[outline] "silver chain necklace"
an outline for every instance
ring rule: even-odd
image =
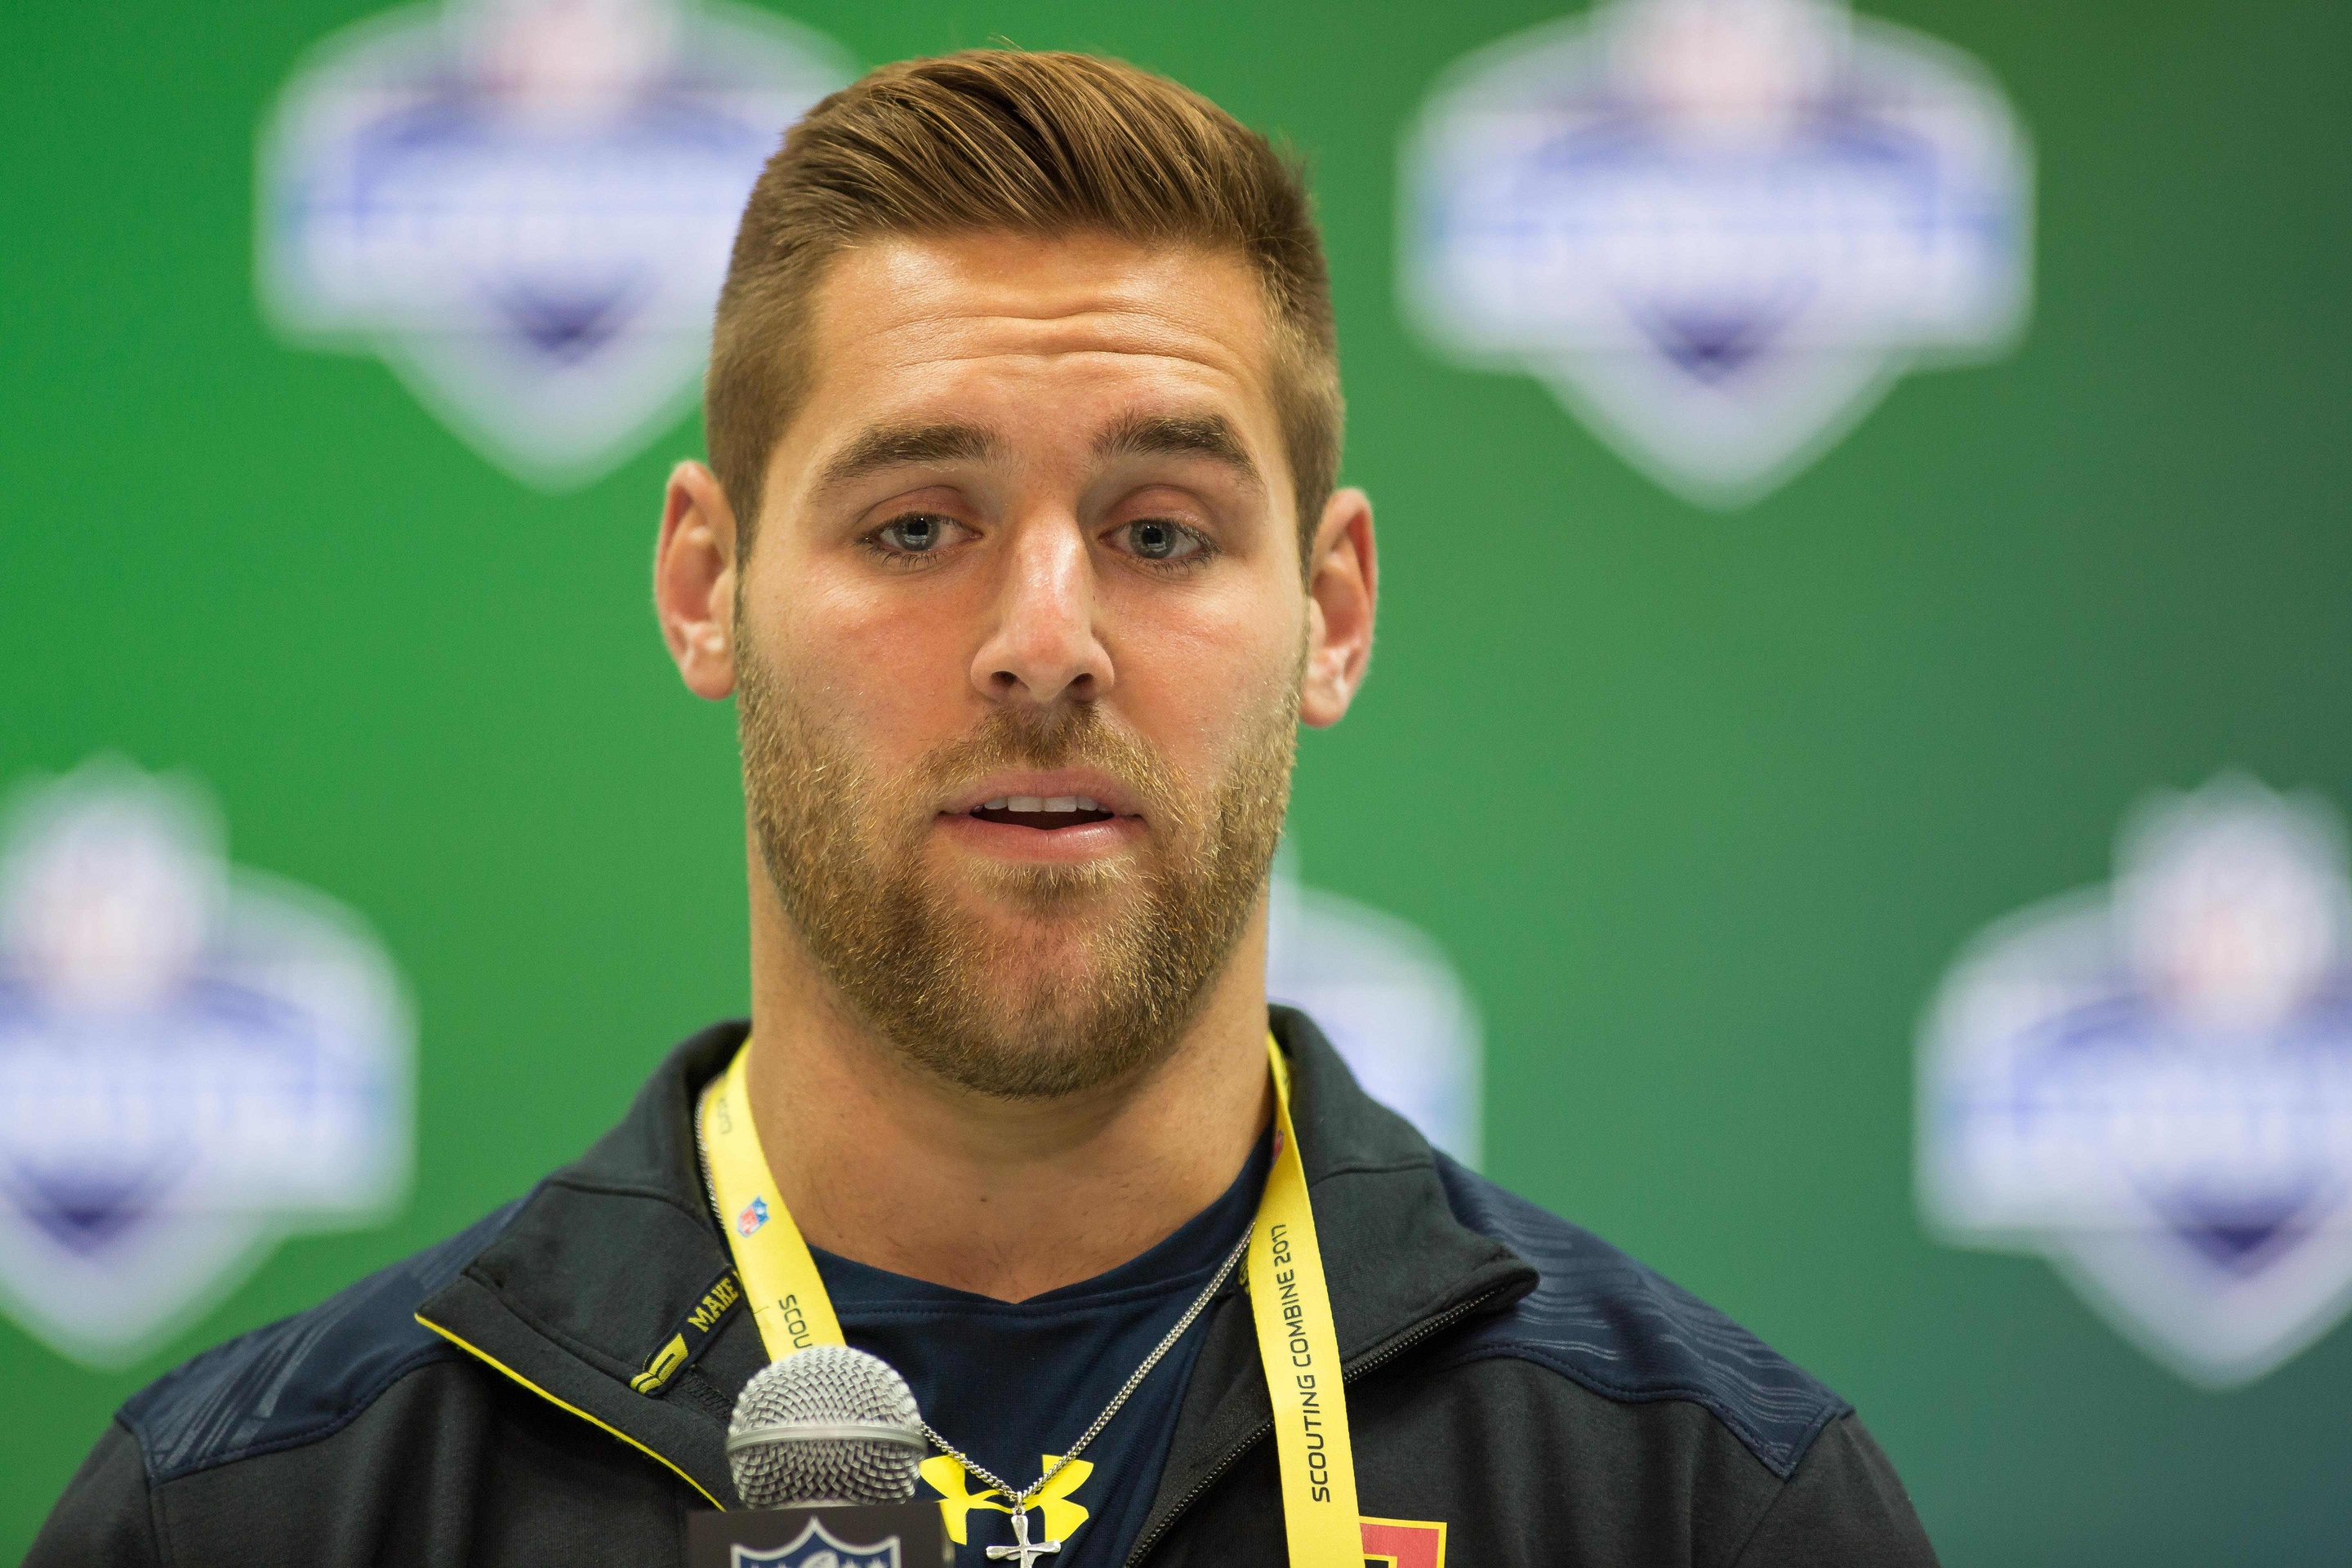
[[[1032,1547],[1027,1539],[1027,1513],[1034,1499],[1090,1445],[1151,1371],[1201,1315],[1245,1253],[1255,1230],[1254,1222],[1203,1289],[1083,1434],[1028,1489],[1019,1491],[947,1440],[925,1419],[918,1418],[923,1434],[938,1449],[1012,1501],[1009,1509],[1018,1546],[990,1546],[986,1554],[992,1560],[1019,1559],[1019,1568],[1030,1568],[1033,1556],[1060,1551],[1059,1541]],[[719,1204],[707,1152],[701,1105],[698,1100],[694,1126],[698,1167],[712,1213],[724,1233],[726,1219]]]
[[[1034,1499],[1094,1440],[1139,1384],[1201,1314],[1245,1253],[1255,1225],[1226,1258],[1213,1279],[1085,1432],[1026,1489],[1020,1492],[949,1442],[925,1420],[920,1422],[924,1435],[938,1447],[967,1470],[1013,1500],[1010,1510],[1016,1521],[1016,1533],[1025,1538],[1025,1515]],[[1014,1555],[1013,1549],[991,1548],[990,1557]]]

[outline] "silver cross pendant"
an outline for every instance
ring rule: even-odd
[[[1063,1544],[1057,1541],[1049,1541],[1032,1545],[1028,1540],[1026,1510],[1012,1512],[1012,1522],[1016,1539],[1014,1546],[996,1545],[986,1548],[986,1556],[992,1560],[1018,1560],[1017,1568],[1031,1568],[1035,1558],[1041,1555],[1059,1552]]]

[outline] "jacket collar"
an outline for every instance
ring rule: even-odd
[[[692,1128],[692,1095],[730,1059],[749,1031],[737,1020],[706,1028],[677,1047],[640,1091],[626,1116],[576,1162],[542,1181],[499,1235],[416,1313],[420,1321],[527,1387],[655,1457],[721,1507],[739,1503],[725,1459],[723,1421],[688,1400],[639,1394],[629,1385],[732,1261],[702,1195]],[[727,1327],[730,1339],[749,1328],[749,1314],[739,1310]]]
[[[678,1046],[639,1093],[627,1116],[582,1158],[542,1182],[500,1234],[417,1313],[420,1321],[519,1383],[652,1455],[722,1507],[739,1502],[724,1459],[724,1419],[669,1388],[654,1397],[629,1385],[732,1262],[705,1199],[692,1136],[692,1099],[742,1043],[749,1025],[738,1020],[704,1030]],[[1275,1007],[1271,1026],[1293,1064],[1293,1106],[1343,1359],[1350,1380],[1456,1318],[1513,1300],[1533,1287],[1537,1272],[1506,1247],[1457,1223],[1446,1201],[1431,1146],[1401,1118],[1366,1096],[1318,1029],[1299,1012]],[[1192,1496],[1262,1436],[1272,1416],[1248,1313],[1236,1280],[1212,1312],[1156,1501],[1138,1543],[1139,1554]],[[748,1313],[735,1312],[699,1364],[730,1401],[764,1358]]]
[[[1299,1011],[1276,1005],[1270,1026],[1293,1066],[1293,1109],[1346,1383],[1349,1385],[1462,1321],[1503,1308],[1536,1288],[1537,1269],[1506,1246],[1459,1223],[1445,1197],[1433,1149],[1405,1120],[1365,1094],[1318,1027]],[[1272,1410],[1244,1286],[1229,1284],[1209,1320],[1154,1501],[1127,1560],[1131,1565],[1146,1555],[1190,1503],[1272,1430]]]

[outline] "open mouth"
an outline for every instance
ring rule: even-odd
[[[1044,797],[1030,795],[1013,795],[993,799],[971,809],[968,815],[982,821],[1049,831],[1109,820],[1115,815],[1091,797],[1081,795]]]

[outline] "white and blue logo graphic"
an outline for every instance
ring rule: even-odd
[[[258,281],[267,313],[297,342],[380,354],[430,409],[484,454],[526,481],[550,489],[583,483],[631,455],[691,402],[707,356],[711,318],[740,215],[757,174],[791,121],[850,75],[841,53],[822,37],[757,10],[679,0],[454,0],[386,14],[334,37],[312,54],[287,88],[262,149]]]
[[[352,1227],[382,1216],[404,1191],[409,1173],[412,1038],[399,981],[382,951],[355,916],[307,889],[226,865],[216,815],[194,786],[99,761],[66,777],[20,786],[0,827],[0,1305],[56,1349],[96,1365],[127,1363],[241,1280],[289,1231]]]
[[[769,1551],[736,1544],[731,1547],[730,1568],[901,1568],[900,1540],[895,1536],[874,1544],[854,1545],[844,1542],[826,1529],[822,1520],[813,1518],[791,1545]]]
[[[1960,958],[1927,1019],[1919,1062],[1919,1196],[1929,1225],[1956,1245],[2044,1254],[2095,1308],[2156,1357],[2203,1386],[2230,1387],[2263,1375],[2328,1331],[2352,1308],[2352,898],[2338,817],[2319,799],[2280,796],[2242,777],[2146,805],[2123,834],[2116,882],[2031,909],[1990,930]]]
[[[1850,16],[1835,0],[1610,0],[1590,14],[1510,37],[1462,61],[1441,80],[1406,146],[1402,258],[1404,303],[1435,346],[1469,364],[1535,374],[1630,461],[1680,495],[1715,508],[1746,505],[1803,468],[1860,419],[1906,369],[2000,354],[2021,331],[2030,292],[2030,152],[1997,84],[1967,56],[1906,29]]]
[[[1475,1168],[1480,1162],[1483,1127],[1483,1048],[1478,1011],[1445,953],[1434,940],[1404,920],[1299,881],[1296,847],[1286,838],[1271,877],[1267,987],[1270,1000],[1300,1008],[1320,1027],[1367,1092],[1402,1115],[1436,1146]]]

